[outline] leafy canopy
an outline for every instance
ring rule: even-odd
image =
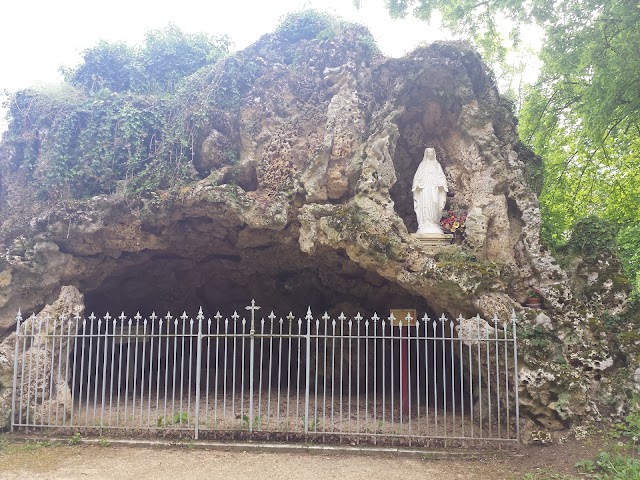
[[[170,24],[166,28],[150,31],[146,34],[144,45],[140,48],[134,48],[119,42],[112,43],[101,41],[95,46],[84,51],[82,63],[75,69],[62,69],[67,81],[89,91],[95,91],[106,88],[115,92],[133,91],[141,93],[152,92],[173,91],[180,80],[192,74],[205,65],[214,63],[228,53],[230,45],[229,37],[207,35],[202,33],[190,34],[181,31],[177,26]]]

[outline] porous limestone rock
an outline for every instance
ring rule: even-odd
[[[69,371],[66,367],[68,360],[64,354],[68,351],[67,344],[71,340],[63,335],[71,331],[69,327],[80,316],[84,313],[84,297],[74,286],[63,286],[57,299],[51,304],[44,307],[40,313],[24,320],[20,331],[32,333],[34,340],[27,345],[19,344],[20,355],[17,361],[18,385],[22,385],[22,391],[18,393],[17,398],[29,399],[28,403],[24,402],[19,410],[24,416],[19,421],[40,422],[50,414],[59,416],[70,416],[69,402],[64,400],[71,398],[70,379],[66,377]],[[10,420],[12,386],[15,358],[16,335],[14,331],[0,343],[0,428],[8,428]],[[38,375],[29,375],[28,379],[22,377],[24,370],[22,364],[29,365],[38,365]],[[56,319],[55,326],[56,330],[45,330],[44,323],[47,318]],[[52,349],[52,337],[44,337],[54,333],[58,334],[56,348]],[[58,371],[52,371],[51,365],[60,365]]]
[[[13,376],[15,337],[13,333],[0,342],[0,430],[7,429],[10,425],[11,403]]]

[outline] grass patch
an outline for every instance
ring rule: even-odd
[[[526,474],[522,477],[522,480],[575,480],[576,477],[560,474],[548,469],[541,469],[534,472],[530,472]]]
[[[13,441],[6,435],[0,435],[0,454],[10,454],[18,452],[29,452],[56,445],[54,442],[47,440],[39,440],[35,441],[31,440],[21,441]]]

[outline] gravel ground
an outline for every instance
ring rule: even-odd
[[[222,479],[226,480],[255,479],[345,479],[388,480],[392,479],[415,480],[435,479],[442,480],[490,480],[514,478],[510,471],[510,464],[501,459],[484,458],[471,460],[446,458],[430,459],[423,457],[388,457],[377,455],[355,455],[340,453],[323,454],[315,453],[265,453],[179,448],[162,448],[107,446],[52,446],[33,449],[8,449],[0,454],[0,477],[4,480],[21,480],[132,479],[177,480]]]
[[[419,437],[516,438],[512,420],[506,420],[503,410],[499,419],[494,407],[489,430],[489,415],[486,406],[483,410],[482,429],[478,409],[461,411],[459,406],[453,416],[453,410],[415,404],[411,404],[411,415],[401,415],[399,398],[395,397],[392,403],[390,394],[385,397],[384,412],[382,397],[366,402],[364,398],[335,396],[336,398],[311,395],[309,407],[309,430],[315,433],[347,433],[385,435],[412,435],[415,439]],[[101,426],[131,431],[171,431],[175,429],[194,429],[196,398],[188,395],[181,396],[175,396],[140,396],[124,398],[115,397],[112,405],[106,404],[103,411],[101,401],[73,403],[73,418],[63,419],[62,409],[52,411],[51,419],[44,417],[44,425],[40,425],[40,419],[36,420],[36,426],[54,429],[56,425],[76,429],[86,432],[95,431]],[[254,431],[270,432],[304,433],[304,398],[293,389],[289,396],[285,390],[280,394],[254,394],[254,416],[252,420]],[[201,432],[230,430],[240,432],[249,430],[249,394],[242,397],[237,392],[234,396],[230,394],[216,398],[201,397],[199,423]]]

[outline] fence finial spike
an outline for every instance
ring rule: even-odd
[[[313,318],[310,306],[309,305],[305,319],[308,320],[312,320]]]

